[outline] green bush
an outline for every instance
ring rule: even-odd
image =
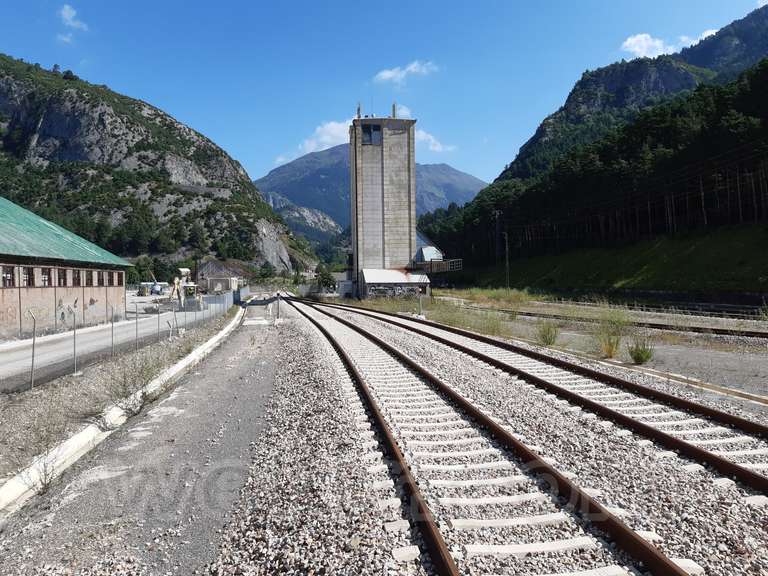
[[[648,333],[635,333],[630,338],[627,348],[628,353],[633,362],[638,365],[644,364],[653,358],[654,348],[654,343],[651,337]]]
[[[555,344],[559,334],[559,327],[554,321],[543,321],[538,323],[537,328],[536,339],[539,344],[543,346],[551,346]]]
[[[630,321],[627,313],[625,309],[614,307],[604,307],[600,313],[598,323],[595,332],[595,338],[599,353],[605,358],[614,358],[620,349],[622,339],[625,334]]]

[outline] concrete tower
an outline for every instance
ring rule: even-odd
[[[353,251],[353,280],[356,284],[356,293],[365,296],[363,270],[380,271],[399,271],[407,283],[406,269],[412,261],[416,252],[416,242],[414,120],[396,118],[394,113],[390,118],[361,117],[359,112],[350,129],[351,209],[351,227]]]

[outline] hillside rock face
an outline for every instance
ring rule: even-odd
[[[153,106],[97,86],[0,55],[0,174],[3,178],[3,195],[121,254],[164,253],[176,258],[187,255],[193,248],[186,233],[194,221],[202,224],[208,237],[207,248],[260,265],[268,261],[278,270],[292,270],[288,247],[290,234],[258,192],[242,166],[210,140]],[[100,238],[82,221],[106,221],[112,229]]]
[[[313,240],[320,240],[341,231],[350,222],[350,183],[349,144],[342,144],[323,151],[308,154],[273,170],[266,176],[254,182],[271,205],[284,218],[291,228]],[[423,165],[416,164],[416,207],[418,215],[455,203],[461,205],[471,200],[486,183],[472,176],[459,171],[446,164]]]
[[[623,61],[592,71],[585,72],[569,94],[564,105],[542,122],[533,136],[523,145],[514,161],[505,169],[496,180],[505,180],[515,178],[526,179],[543,173],[566,152],[575,146],[594,142],[614,128],[634,118],[640,110],[658,103],[664,99],[694,88],[702,82],[726,82],[768,55],[768,6],[754,11],[743,19],[734,22],[690,48],[686,48],[677,54]]]

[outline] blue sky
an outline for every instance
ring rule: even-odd
[[[417,162],[446,163],[489,181],[495,177],[534,131],[541,120],[560,106],[581,73],[620,59],[672,51],[747,14],[767,0],[552,0],[372,2],[320,0],[302,2],[165,0],[120,2],[97,0],[3,0],[0,24],[0,51],[49,68],[55,63],[91,81],[154,104],[212,139],[243,164],[253,178],[258,178],[285,160],[347,140],[346,124],[360,101],[365,113],[387,114],[394,100],[418,120]]]

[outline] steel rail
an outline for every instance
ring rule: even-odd
[[[322,303],[304,299],[310,303],[350,310],[414,331],[417,329],[380,317],[380,315],[429,326],[501,348],[557,367],[603,383],[625,389],[637,394],[693,412],[697,412],[719,422],[768,439],[768,426],[754,421],[713,408],[615,376],[539,352],[521,347],[512,343],[480,334],[464,329],[414,317],[408,317],[398,314],[367,309],[354,305],[331,303]],[[434,338],[433,334],[427,332],[423,335]],[[448,341],[452,347],[455,343]]]
[[[319,330],[332,346],[351,375],[382,437],[384,452],[395,461],[397,471],[400,475],[412,521],[418,529],[423,538],[428,552],[437,574],[444,576],[459,576],[460,572],[440,532],[434,517],[425,500],[386,421],[363,378],[352,359],[325,327],[289,300],[285,301]]]
[[[508,364],[498,359],[438,335],[382,317],[356,307],[351,307],[356,313],[388,323],[424,336],[463,352],[532,384],[593,412],[604,418],[612,420],[645,436],[666,447],[679,452],[693,459],[706,463],[725,475],[734,477],[744,485],[768,494],[768,477],[662,431],[551,382]],[[733,427],[764,436],[768,435],[768,427],[751,421],[687,401],[665,393],[654,391],[627,381],[537,353],[525,350],[535,355],[525,355],[618,387],[627,388],[634,392],[637,387],[641,396],[655,398],[673,398],[676,406],[707,415],[711,412],[718,416],[712,418]],[[497,346],[515,352],[524,351],[516,346],[460,329],[416,319],[397,317],[403,320],[418,322]],[[343,309],[348,307],[336,304],[312,304]],[[582,370],[571,370],[570,365]],[[750,427],[741,425],[746,422]]]
[[[347,320],[333,315],[313,305],[301,302],[318,312],[351,329],[374,343],[433,386],[436,390],[488,431],[501,446],[515,454],[525,465],[530,473],[536,476],[591,524],[606,533],[620,549],[639,562],[655,576],[688,576],[688,573],[663,554],[658,548],[638,534],[601,504],[500,425],[440,379],[407,355],[375,335]]]
[[[768,331],[764,331],[698,326],[688,326],[668,323],[637,321],[629,321],[629,326],[667,331],[745,337],[763,339],[768,339]],[[519,311],[504,309],[489,308],[475,305],[460,305],[464,308],[492,312],[496,312],[534,318],[541,318],[593,324],[598,323],[601,319],[582,316],[570,316],[563,314],[541,312]]]

